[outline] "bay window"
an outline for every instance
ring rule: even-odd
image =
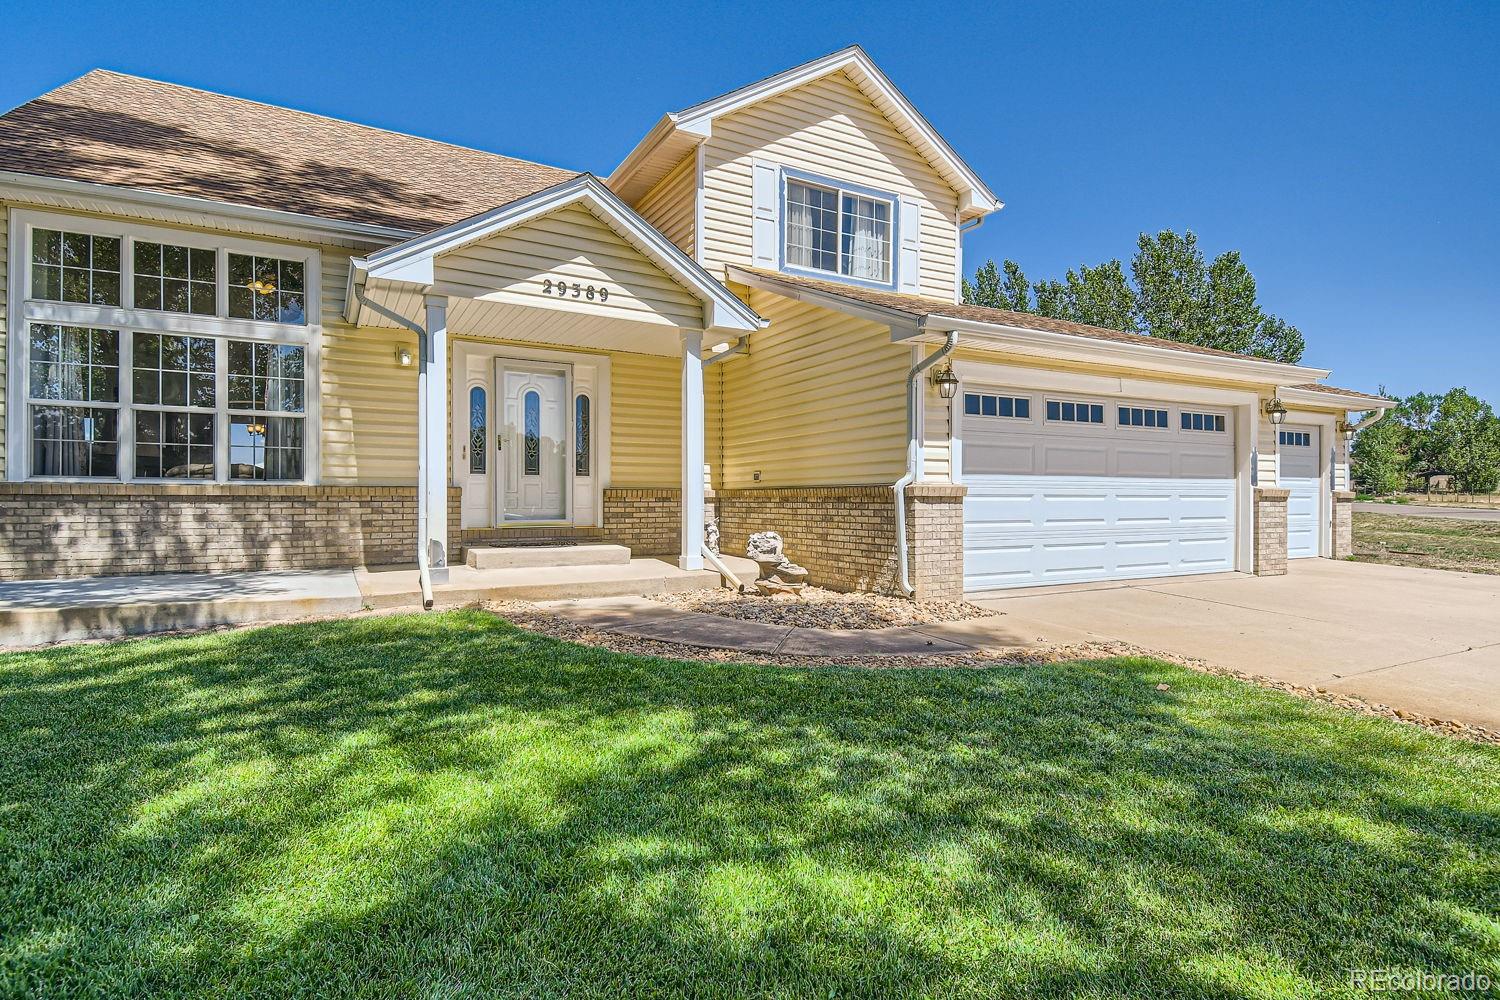
[[[836,183],[789,175],[784,179],[783,261],[788,268],[839,276],[860,282],[888,287],[894,285],[894,225],[895,197]]]
[[[174,482],[305,482],[315,476],[315,435],[306,422],[316,415],[316,331],[309,329],[308,313],[315,311],[319,256],[295,247],[266,247],[244,240],[36,212],[13,212],[12,270],[23,275],[24,296],[11,303],[12,329],[26,332],[9,342],[11,398],[25,403],[8,426],[9,477]]]

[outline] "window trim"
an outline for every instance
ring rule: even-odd
[[[7,293],[7,398],[20,403],[23,418],[6,421],[5,479],[12,482],[141,483],[197,486],[207,489],[319,484],[321,480],[322,251],[302,244],[282,243],[55,212],[16,209],[10,212]],[[133,339],[135,333],[154,333],[283,344],[304,348],[303,477],[297,480],[233,480],[228,478],[228,423],[216,420],[214,480],[156,479],[134,477]],[[119,473],[116,478],[31,476],[29,328],[32,322],[117,330],[120,336]],[[31,299],[31,234],[35,228],[121,237],[121,307]],[[134,308],[134,242],[138,240],[216,251],[215,316]],[[301,261],[304,266],[304,325],[228,318],[227,255],[232,252]],[[226,359],[218,365],[227,365],[227,347],[216,352]],[[223,393],[222,371],[217,387]]]
[[[785,273],[810,277],[887,291],[897,291],[900,281],[900,229],[901,199],[897,194],[781,165],[778,169],[777,186],[777,255],[778,269]],[[787,259],[787,197],[788,181],[794,181],[834,192],[837,197],[836,270],[832,272],[790,264]],[[837,269],[843,259],[843,198],[845,194],[885,202],[890,206],[891,264],[890,281],[883,282],[846,275]]]

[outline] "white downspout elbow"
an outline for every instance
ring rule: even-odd
[[[898,585],[904,597],[912,597],[914,593],[909,574],[904,490],[915,480],[918,473],[919,446],[916,417],[917,381],[921,374],[952,352],[958,344],[958,331],[950,331],[942,348],[916,364],[908,371],[905,382],[907,454],[905,474],[893,485],[895,507],[898,574]]]

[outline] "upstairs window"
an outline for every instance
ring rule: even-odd
[[[893,284],[893,223],[895,199],[839,186],[789,178],[785,182],[784,262],[790,268],[831,274],[885,286]]]

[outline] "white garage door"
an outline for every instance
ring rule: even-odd
[[[1288,501],[1288,558],[1312,558],[1320,555],[1323,483],[1319,473],[1321,445],[1318,427],[1285,425],[1279,431],[1280,461],[1280,485],[1291,492]]]
[[[1228,571],[1234,569],[1236,492],[1232,412],[1227,408],[965,387],[961,421],[961,475],[965,486],[965,587],[972,590]]]

